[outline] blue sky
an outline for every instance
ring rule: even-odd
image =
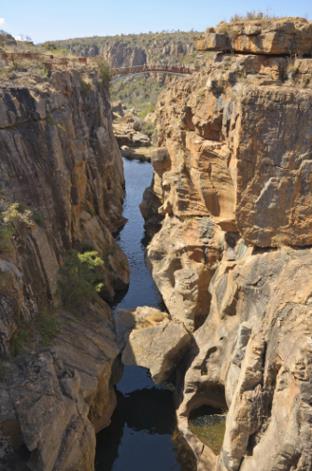
[[[176,29],[187,30],[203,30],[207,27],[229,18],[235,13],[242,14],[249,10],[259,10],[282,16],[305,16],[312,20],[312,0],[266,0],[262,1],[224,0],[124,0],[0,0],[0,27],[15,35],[21,34],[28,35],[36,42],[52,39],[124,33],[135,33]]]

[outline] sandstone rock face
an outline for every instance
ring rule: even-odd
[[[118,330],[127,324],[131,330],[129,334],[123,335],[125,346],[122,355],[122,361],[124,365],[138,365],[149,369],[153,378],[156,383],[161,383],[167,380],[182,360],[191,343],[191,336],[182,323],[170,320],[167,314],[160,311],[154,308],[146,307],[139,307],[132,311],[124,311],[116,315],[120,326]]]
[[[9,393],[16,416],[12,416],[11,421],[17,423],[20,429],[21,441],[26,445],[29,455],[27,460],[29,468],[34,470],[75,469],[80,470],[93,469],[95,456],[95,432],[108,425],[116,403],[115,395],[111,386],[112,365],[119,352],[116,343],[109,308],[104,304],[85,312],[82,319],[64,312],[62,316],[62,329],[54,344],[50,349],[20,360],[18,367],[13,370],[9,384]]]
[[[221,231],[207,218],[191,218],[181,222],[178,218],[166,217],[160,230],[153,239],[148,248],[148,255],[151,265],[153,277],[163,297],[165,303],[172,317],[184,323],[187,328],[192,330],[202,324],[207,314],[207,306],[209,302],[208,286],[221,251],[223,244]]]
[[[197,50],[210,50],[233,51],[239,53],[266,54],[273,55],[290,55],[288,54],[312,55],[312,23],[305,19],[301,18],[282,18],[270,20],[262,19],[258,20],[234,21],[230,23],[221,22],[214,31],[209,30],[205,35],[205,37],[197,42]]]
[[[72,314],[60,308],[58,285],[59,270],[70,251],[95,250],[104,262],[102,273],[103,296],[108,302],[113,299],[116,292],[126,287],[129,278],[127,260],[112,236],[123,225],[122,206],[124,189],[123,166],[117,143],[113,135],[110,109],[107,91],[98,78],[96,71],[58,71],[52,73],[50,79],[17,73],[15,81],[3,81],[0,91],[1,218],[0,225],[0,364],[1,368],[0,393],[3,400],[0,410],[0,428],[7,445],[7,452],[0,460],[5,469],[16,469],[16,454],[23,443],[25,454],[23,464],[34,470],[90,470],[94,468],[95,432],[108,424],[115,405],[114,384],[115,364],[119,351],[115,337],[110,309],[100,297],[95,303],[71,309]],[[48,318],[53,315],[58,323],[57,336],[45,344],[33,342],[32,335],[44,313]],[[26,348],[12,357],[12,347],[20,348],[22,340]],[[50,323],[43,326],[49,336]]]
[[[142,208],[148,224],[158,216],[159,230],[153,236],[148,249],[148,256],[155,280],[162,294],[169,313],[193,331],[193,342],[188,354],[189,367],[184,380],[183,398],[178,410],[179,427],[190,444],[197,459],[198,470],[227,471],[274,471],[281,470],[312,471],[311,429],[311,340],[312,331],[310,302],[311,278],[311,133],[310,127],[312,63],[311,59],[284,58],[284,52],[271,46],[271,53],[255,54],[207,54],[207,65],[192,78],[177,81],[161,96],[158,105],[158,141],[160,149],[153,157],[154,179]],[[218,457],[189,430],[188,421],[191,413],[205,406],[227,411],[226,432]],[[217,29],[212,39],[213,48],[222,49],[228,39]],[[295,24],[296,38],[310,30],[310,23]],[[276,28],[286,28],[286,20],[270,26],[276,37],[285,41]],[[151,210],[147,209],[148,201],[156,201]]]
[[[205,404],[216,407],[225,407],[225,401],[229,409],[223,446],[216,470],[268,470],[283,469],[291,463],[297,463],[294,469],[310,470],[312,465],[310,447],[312,432],[310,421],[312,410],[308,398],[311,391],[311,375],[312,355],[310,341],[312,326],[310,312],[311,286],[303,281],[310,274],[311,250],[299,251],[284,249],[276,252],[245,256],[235,261],[221,263],[210,285],[212,299],[210,312],[206,322],[194,335],[199,351],[186,375],[184,400],[179,409],[182,425],[190,410]]]
[[[121,217],[123,194],[123,168],[117,144],[113,136],[108,99],[104,92],[96,89],[96,76],[91,77],[93,84],[89,95],[85,96],[83,89],[83,80],[78,73],[67,74],[56,71],[49,83],[31,88],[22,87],[18,82],[15,88],[1,90],[0,119],[0,142],[2,183],[5,197],[9,203],[22,203],[24,207],[32,211],[33,221],[30,228],[25,228],[19,245],[25,244],[23,253],[16,252],[16,266],[24,269],[24,285],[37,285],[33,300],[40,304],[41,298],[45,303],[48,296],[51,300],[55,296],[57,271],[64,255],[71,248],[93,247],[106,259],[108,299],[113,297],[115,289],[126,285],[128,280],[127,261],[111,235],[124,223]],[[30,254],[27,266],[22,256],[27,250]],[[4,258],[6,253],[2,250]]]

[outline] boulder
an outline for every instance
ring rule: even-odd
[[[128,311],[119,316],[118,325],[122,325],[126,326],[123,334],[123,338],[127,337],[127,331],[132,328],[125,345],[122,355],[122,361],[124,365],[138,365],[149,369],[154,381],[159,384],[169,379],[171,375],[178,367],[191,344],[191,336],[182,323],[170,320],[167,314],[160,311],[154,308],[146,307],[140,307],[133,311]]]

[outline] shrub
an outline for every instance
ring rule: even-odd
[[[149,122],[143,122],[142,128],[142,132],[151,138],[153,137],[155,130],[155,125],[153,123]]]
[[[48,346],[60,331],[60,323],[55,314],[47,311],[43,311],[45,312],[40,313],[35,320],[35,325],[40,337],[41,342],[44,346]]]
[[[27,209],[23,209],[20,204],[15,202],[16,203],[12,203],[3,211],[2,212],[2,219],[5,224],[18,224],[20,223],[27,226],[31,226],[32,224],[32,213],[31,211]]]
[[[17,329],[10,342],[12,356],[16,356],[34,347],[34,345],[42,345],[46,347],[50,345],[53,340],[59,332],[60,328],[60,323],[55,314],[49,311],[43,311],[30,321],[23,321],[19,322]]]
[[[88,251],[83,253],[79,253],[75,251],[71,251],[66,258],[59,274],[59,288],[62,301],[64,305],[70,308],[75,307],[92,300],[96,298],[97,294],[101,292],[103,288],[102,277],[103,279],[103,274],[102,270],[104,263],[96,251]]]
[[[32,212],[27,209],[23,209],[19,203],[12,203],[0,212],[0,252],[5,253],[10,253],[13,249],[13,238],[15,231],[17,227],[29,227],[33,224],[32,219]]]
[[[98,68],[101,81],[103,85],[107,87],[111,81],[112,75],[110,67],[107,62],[103,61],[102,60],[99,64]]]
[[[28,324],[24,324],[20,326],[19,327],[11,339],[11,352],[13,356],[17,356],[25,351],[27,345],[29,345],[30,337],[30,330]]]

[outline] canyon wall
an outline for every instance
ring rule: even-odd
[[[3,70],[0,91],[0,169],[1,173],[0,272],[0,469],[65,470],[91,470],[94,466],[96,432],[108,424],[115,405],[114,375],[118,372],[114,366],[119,352],[116,341],[109,302],[128,285],[128,262],[112,236],[123,225],[122,210],[124,187],[123,167],[118,145],[113,135],[107,86],[95,69],[65,70],[55,67],[52,73],[37,64],[22,71]],[[92,291],[94,282],[101,297]]]
[[[193,336],[178,414],[179,425],[196,456],[199,470],[246,471],[311,471],[312,406],[311,293],[311,194],[312,136],[311,132],[312,104],[312,59],[297,57],[289,47],[289,40],[300,55],[312,56],[312,24],[305,20],[282,20],[224,24],[208,31],[197,47],[205,54],[206,63],[197,74],[185,79],[177,79],[159,99],[157,114],[159,150],[153,156],[154,179],[152,188],[146,191],[142,209],[151,241],[148,248],[148,257],[154,278],[172,319],[183,323]],[[224,441],[218,457],[189,430],[188,421],[191,413],[204,405],[228,411]]]
[[[79,38],[45,43],[44,46],[49,48],[52,52],[54,47],[59,47],[68,49],[72,53],[81,56],[92,57],[100,55],[113,67],[126,67],[140,65],[158,63],[177,63],[182,62],[187,58],[194,57],[195,53],[194,39],[198,37],[198,33],[192,32],[174,32],[170,33],[162,32],[160,33],[148,33],[97,37],[83,38]]]

